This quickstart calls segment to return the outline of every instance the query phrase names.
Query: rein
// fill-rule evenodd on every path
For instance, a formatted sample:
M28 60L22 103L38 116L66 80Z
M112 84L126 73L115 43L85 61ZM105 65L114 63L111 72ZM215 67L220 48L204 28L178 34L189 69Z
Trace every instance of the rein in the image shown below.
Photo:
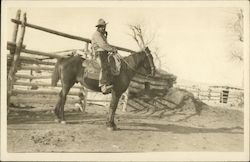
M150 74L146 75L142 73L139 72L132 67L130 65L119 53L116 53L119 58L120 59L124 61L126 63L124 64L128 64L126 65L131 69L137 74L141 75L147 78L151 75ZM148 57L147 54L146 57Z

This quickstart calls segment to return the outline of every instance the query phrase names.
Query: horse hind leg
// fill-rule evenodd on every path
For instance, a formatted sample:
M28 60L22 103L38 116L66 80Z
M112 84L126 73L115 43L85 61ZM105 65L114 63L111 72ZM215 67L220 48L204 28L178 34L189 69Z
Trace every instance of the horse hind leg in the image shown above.
M64 86L63 84L62 89L61 91L60 91L58 100L56 106L54 110L54 112L57 118L56 117L55 122L57 122L66 123L64 117L64 107L66 100L67 95L69 91L72 86Z
M54 111L54 112L56 116L55 122L60 122L60 115L59 117L61 104L62 96L62 90L61 90L58 97L59 97L55 108Z
M64 115L64 107L66 102L67 96L69 92L69 91L72 86L63 86L62 90L61 93L62 91L61 96L61 101L60 105L61 103L60 109L60 113L59 115L60 121L62 124L66 124L66 121Z

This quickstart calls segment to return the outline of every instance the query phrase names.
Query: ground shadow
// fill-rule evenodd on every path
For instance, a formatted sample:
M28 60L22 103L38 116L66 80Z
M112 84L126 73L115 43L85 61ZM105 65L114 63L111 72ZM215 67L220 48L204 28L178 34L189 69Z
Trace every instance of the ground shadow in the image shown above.
M37 112L23 111L21 112L8 114L7 123L8 124L51 124L55 123L56 115L55 117L54 113L49 112ZM102 121L104 122L106 118L104 114L83 113L80 112L66 112L65 117L68 124L81 124L90 122L91 123L95 122Z
M125 115L120 115L115 119L125 121L128 119L132 122L126 122L118 123L118 126L126 126L126 129L121 128L119 131L140 131L163 132L170 132L178 134L206 133L220 133L239 134L243 134L244 132L243 128L239 126L235 127L206 128L202 127L202 128L197 127L183 126L176 124L167 124L145 123L141 123L141 119L146 119L149 117L141 116L135 116L127 114ZM43 112L31 112L27 111L27 112L22 111L22 112L8 114L8 125L13 124L55 124L54 120L55 116L52 112L47 113ZM107 114L103 113L104 114L96 113L88 113L84 114L80 112L66 112L66 119L68 124L85 124L104 125L106 121ZM185 121L190 118L197 114L193 114L189 116L187 116L180 121Z
M219 128L201 128L185 126L178 125L172 124L161 124L143 123L130 123L126 124L126 125L134 127L140 127L142 128L138 128L132 129L134 128L128 129L120 129L120 131L143 131L162 132L171 132L177 134L184 134L201 133L220 133L239 134L243 134L243 128L239 126L229 128L225 127ZM146 128L143 128L144 127Z

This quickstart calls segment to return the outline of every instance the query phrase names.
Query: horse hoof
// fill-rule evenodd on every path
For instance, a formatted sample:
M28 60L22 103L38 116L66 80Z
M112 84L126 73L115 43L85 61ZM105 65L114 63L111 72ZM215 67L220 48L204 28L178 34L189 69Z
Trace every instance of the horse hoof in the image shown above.
M107 130L110 131L115 131L120 129L116 127L115 127L107 127Z
M66 121L62 121L59 123L63 124L66 124Z
M54 120L56 123L60 123L60 119L56 119Z
M110 131L114 131L115 130L114 127L107 127L107 130Z

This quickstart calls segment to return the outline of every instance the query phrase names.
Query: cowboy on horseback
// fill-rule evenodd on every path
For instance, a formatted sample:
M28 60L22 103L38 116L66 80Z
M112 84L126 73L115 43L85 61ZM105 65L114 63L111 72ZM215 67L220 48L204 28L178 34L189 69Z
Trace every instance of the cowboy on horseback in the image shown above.
M99 85L103 94L107 94L110 93L113 86L111 82L110 70L108 62L108 59L109 53L117 53L117 49L108 44L107 39L106 24L107 24L103 19L99 19L97 25L96 24L97 29L93 35L92 38L91 42L92 44L92 49L94 53L95 57L96 55L98 59L99 57L101 68L101 73L99 83Z

